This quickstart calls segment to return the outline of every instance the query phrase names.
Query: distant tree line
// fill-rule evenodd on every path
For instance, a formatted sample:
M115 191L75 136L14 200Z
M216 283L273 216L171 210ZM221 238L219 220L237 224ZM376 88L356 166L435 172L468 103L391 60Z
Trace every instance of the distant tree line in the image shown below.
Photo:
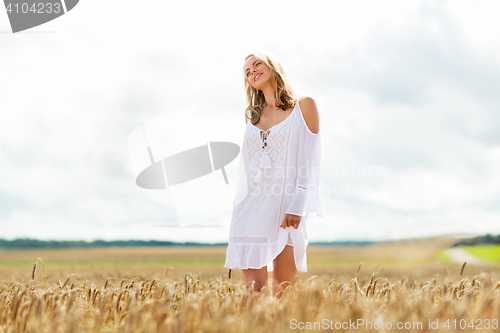
M74 241L39 240L27 238L10 240L0 239L0 249L25 249L64 248L87 248L102 247L153 246L193 246L228 245L223 243L210 244L208 243L186 242L181 243L179 242L163 241L151 240L147 241L143 240L117 240L111 241L97 240L90 242L80 240Z
M12 240L0 239L0 249L43 249L74 248L118 247L131 247L148 246L152 247L167 246L227 246L227 243L209 243L187 242L157 241L159 240L115 240L111 241L99 240L88 242L81 240L70 241L44 240L25 238L20 238ZM451 246L475 245L482 244L500 244L500 235L495 235L488 234L459 240ZM334 241L330 242L310 242L309 245L338 246L356 246L373 244L377 242L369 241Z
M217 243L179 242L165 241L151 240L147 241L143 240L115 240L113 241L97 240L91 242L87 242L82 240L70 241L42 240L26 238L17 238L19 239L10 240L0 239L0 249L44 249L75 248L115 247L128 247L149 246L153 247L164 246L227 246L227 243ZM324 242L308 243L311 245L333 245L338 246L361 245L367 245L375 242L370 241L336 241L332 242Z
M466 239L462 239L453 244L454 247L459 246L475 245L484 244L500 244L500 234L496 235L492 235L488 233L488 234L482 236L478 236Z

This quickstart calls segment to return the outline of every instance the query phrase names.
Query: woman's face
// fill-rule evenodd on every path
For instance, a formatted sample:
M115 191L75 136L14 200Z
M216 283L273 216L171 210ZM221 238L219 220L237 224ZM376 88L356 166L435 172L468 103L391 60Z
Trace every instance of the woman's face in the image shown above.
M245 62L244 69L245 67L245 74L247 79L252 87L253 87L257 90L261 90L262 88L270 78L270 70L268 66L261 60L251 55Z

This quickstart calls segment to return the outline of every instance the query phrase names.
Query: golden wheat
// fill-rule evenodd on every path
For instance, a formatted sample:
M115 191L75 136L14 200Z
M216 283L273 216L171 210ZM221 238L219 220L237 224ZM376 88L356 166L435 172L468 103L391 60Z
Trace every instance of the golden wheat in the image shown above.
M244 287L243 281L235 281L224 276L206 279L201 275L186 273L182 279L175 280L166 276L146 278L122 278L108 277L100 283L71 274L63 282L50 280L48 285L39 285L35 278L36 265L28 282L16 282L12 284L5 280L0 282L0 332L113 332L117 331L146 332L282 332L304 325L317 325L316 329L329 323L329 329L336 330L335 324L352 322L391 323L393 330L398 323L413 323L420 322L422 326L407 328L407 332L427 331L430 322L439 322L439 331L455 331L453 325L481 325L482 332L494 331L492 320L499 314L500 290L500 281L495 273L480 272L471 279L463 278L465 263L456 279L436 276L430 280L421 280L407 276L394 282L375 272L359 280L354 275L349 282L342 282L316 275L304 280L298 278L293 286L284 291L281 298L274 297L265 292L256 292ZM366 326L345 326L344 331L364 331ZM490 329L486 328L486 319L490 320ZM447 320L450 329L443 328ZM359 274L360 264L354 274ZM71 278L76 280L69 284Z

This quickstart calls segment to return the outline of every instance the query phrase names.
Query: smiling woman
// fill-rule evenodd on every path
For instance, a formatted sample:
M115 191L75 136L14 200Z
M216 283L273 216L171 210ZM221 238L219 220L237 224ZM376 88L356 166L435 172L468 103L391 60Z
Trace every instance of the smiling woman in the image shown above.
M245 85L248 104L245 116L247 123L240 155L239 175L230 227L225 267L242 269L245 285L256 283L258 291L268 283L267 271L272 271L272 294L278 295L278 287L282 282L285 287L294 281L298 271L307 272L306 247L308 243L306 222L309 217L322 217L322 211L319 193L321 139L319 132L319 114L314 100L310 97L299 97L293 93L282 66L270 56L260 53L256 53L246 56L244 65Z

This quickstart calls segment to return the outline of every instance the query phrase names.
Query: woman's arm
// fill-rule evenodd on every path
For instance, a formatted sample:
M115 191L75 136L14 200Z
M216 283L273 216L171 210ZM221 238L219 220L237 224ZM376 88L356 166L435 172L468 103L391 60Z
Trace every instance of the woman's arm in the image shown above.
M305 97L300 100L300 107L302 111L304 119L309 130L314 134L318 134L320 130L320 126L319 113L314 99L310 97Z

